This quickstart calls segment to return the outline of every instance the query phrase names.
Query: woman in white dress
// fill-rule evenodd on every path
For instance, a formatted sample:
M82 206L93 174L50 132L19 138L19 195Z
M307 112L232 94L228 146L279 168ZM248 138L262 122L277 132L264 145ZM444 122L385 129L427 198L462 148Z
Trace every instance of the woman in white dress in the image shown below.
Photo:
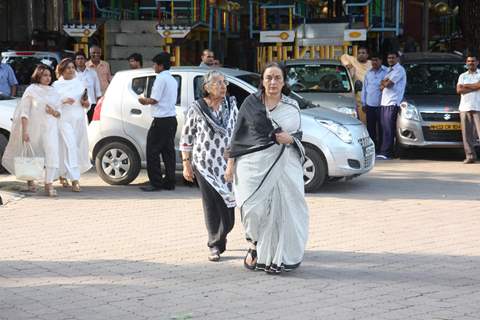
M300 110L297 102L286 95L288 90L285 86L285 71L278 63L270 63L264 68L260 90L246 98L240 109L231 143L230 157L235 159L234 174L234 190L237 206L240 210L250 247L244 260L245 267L252 270L263 270L269 273L276 273L293 270L299 266L303 258L308 232L308 210L304 195L304 186L302 165L304 161L304 151L301 141L301 123ZM232 169L232 165L228 166L227 173Z
M31 78L31 84L25 91L14 113L11 133L10 138L2 159L2 164L10 173L15 174L14 162L14 158L22 155L22 153L27 143L31 146L35 156L45 157L45 191L48 196L56 196L57 194L52 185L53 180L58 177L59 159L59 151L58 118L62 116L60 110L61 102L60 97L54 88L50 85L52 80L52 72L46 65L38 65ZM36 188L35 181L28 181L28 190L31 192L36 192Z
M79 192L80 188L79 182L81 173L85 172L92 167L89 158L88 143L87 122L86 111L89 107L88 94L84 85L81 81L75 78L75 66L72 59L66 58L61 61L57 67L56 72L58 80L53 83L53 87L57 90L62 99L70 99L68 103L63 103L61 108L62 116L59 122L60 140L60 182L64 187L68 187L68 179L72 180L72 191Z

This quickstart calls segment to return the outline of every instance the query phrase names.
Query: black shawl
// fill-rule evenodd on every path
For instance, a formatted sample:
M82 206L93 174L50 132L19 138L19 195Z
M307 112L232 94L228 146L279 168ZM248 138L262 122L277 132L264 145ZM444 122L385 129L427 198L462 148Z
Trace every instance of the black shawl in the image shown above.
M275 130L270 119L268 118L265 106L261 99L261 92L249 95L242 104L238 114L236 125L232 137L230 149L230 157L233 158L265 149L275 144L274 136Z

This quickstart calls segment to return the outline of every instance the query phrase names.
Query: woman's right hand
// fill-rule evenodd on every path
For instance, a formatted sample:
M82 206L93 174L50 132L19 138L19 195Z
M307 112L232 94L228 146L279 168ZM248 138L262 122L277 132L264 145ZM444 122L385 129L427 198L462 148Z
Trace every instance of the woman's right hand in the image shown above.
M191 161L184 161L183 164L183 176L185 179L186 180L190 182L193 182L194 178L194 175L192 166L190 162Z
M71 105L74 103L75 103L75 99L71 98L67 98L63 100L62 99L62 104L66 104Z
M22 134L22 138L23 142L27 143L30 142L30 138L28 133L27 132L23 132Z

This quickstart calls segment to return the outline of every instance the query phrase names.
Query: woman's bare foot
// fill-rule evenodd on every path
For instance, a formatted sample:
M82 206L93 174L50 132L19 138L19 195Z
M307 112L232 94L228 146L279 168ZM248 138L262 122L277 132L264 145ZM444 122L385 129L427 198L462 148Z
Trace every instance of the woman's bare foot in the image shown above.
M68 181L67 179L63 177L59 177L59 181L61 185L65 188L70 186Z
M28 192L36 193L35 192L37 191L37 187L34 181L27 181Z
M247 269L251 270L255 270L257 261L257 255L256 246L252 244L251 244L249 250L248 248L247 254L244 259L244 265Z
M56 197L58 196L57 192L54 188L52 184L53 183L46 183L45 186L45 192L48 197Z

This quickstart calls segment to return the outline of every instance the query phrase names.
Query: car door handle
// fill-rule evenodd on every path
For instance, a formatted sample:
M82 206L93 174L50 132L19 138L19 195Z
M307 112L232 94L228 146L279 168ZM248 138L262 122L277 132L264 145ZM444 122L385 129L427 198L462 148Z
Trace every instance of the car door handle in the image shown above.
M134 108L131 109L131 114L140 115L142 112L142 110Z

